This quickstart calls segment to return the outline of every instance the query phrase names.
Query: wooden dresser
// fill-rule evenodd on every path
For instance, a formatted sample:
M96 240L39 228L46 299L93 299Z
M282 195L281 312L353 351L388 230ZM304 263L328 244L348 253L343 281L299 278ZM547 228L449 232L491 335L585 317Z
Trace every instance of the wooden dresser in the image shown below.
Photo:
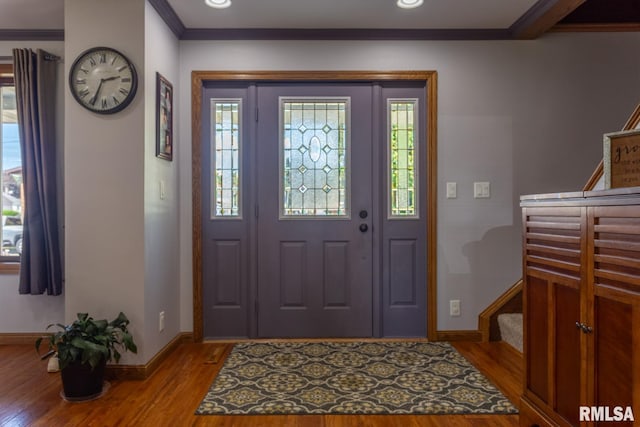
M615 407L631 407L636 420L636 425L640 425L640 187L613 190L524 196L521 200L523 222L524 316L524 346L525 376L520 412L520 426L556 426L600 425L596 422L579 423L580 406L608 407L612 417ZM632 426L633 422L612 424Z

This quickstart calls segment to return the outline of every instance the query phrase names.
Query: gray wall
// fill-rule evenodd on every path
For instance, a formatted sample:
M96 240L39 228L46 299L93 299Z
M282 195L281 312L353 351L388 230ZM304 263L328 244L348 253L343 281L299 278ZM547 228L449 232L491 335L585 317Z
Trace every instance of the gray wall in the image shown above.
M153 7L146 3L145 24L145 103L144 208L145 286L144 299L146 354L151 357L180 332L179 305L179 268L178 259L179 247L178 160L180 153L174 153L174 161L169 162L156 157L156 72L160 73L173 84L175 100L180 93L178 86L178 40L166 26ZM177 118L178 104L174 100L174 139L180 126ZM162 310L165 314L165 330L159 332L159 314ZM160 200L160 180L164 183L166 197Z
M64 57L59 83L65 110L65 166L66 188L67 286L64 298L17 296L17 275L0 276L0 332L40 332L47 323L69 320L81 309L109 317L122 309L133 319L144 346L141 355L126 362L147 360L180 330L192 331L191 174L191 112L190 73L194 70L438 70L438 103L439 197L438 220L438 329L475 329L477 314L521 276L518 197L522 194L580 189L600 159L602 134L620 129L640 98L640 58L629 53L640 43L640 34L550 34L537 41L437 42L275 42L264 41L212 42L177 42L144 0L116 0L134 16L117 34L94 23L82 24L98 10L106 23L110 9L97 0L66 0L66 42L0 42L0 55L9 55L12 46L43 47ZM114 117L97 117L79 108L66 89L66 73L74 58L85 48L102 44L121 49L135 60L141 79L138 97L128 109ZM172 164L155 158L155 71L160 71L174 83L176 118L176 152ZM473 200L472 182L491 181L492 198L487 200ZM452 319L448 314L448 299L462 299L462 317ZM444 182L458 182L458 199L444 199ZM158 180L166 180L168 201L158 200ZM164 334L157 331L159 310L165 310L167 324Z
M438 329L476 329L478 313L521 277L519 195L580 189L602 157L602 133L621 128L640 98L640 57L629 54L640 41L640 34L568 34L554 33L535 41L414 42L300 41L184 41L180 43L181 126L180 133L181 326L183 330L192 330L191 249L191 131L190 78L192 70L436 70L438 74ZM491 181L492 198L483 200L472 198L473 181ZM447 181L458 182L458 199L444 199L444 186ZM449 299L461 299L462 317L449 317Z
M132 103L126 109L115 115L100 115L88 111L75 102L69 90L65 90L65 128L66 250L65 315L66 321L74 320L76 312L88 312L95 317L112 319L122 310L132 322L131 329L139 349L139 356L125 355L125 363L144 360L144 278L145 270L144 233L145 83L147 78L144 66L145 0L114 0L107 2L96 0L65 0L65 74L67 74L75 58L86 49L104 45L115 48L130 58L136 67L139 80L138 92ZM118 22L119 31L113 31L112 22Z

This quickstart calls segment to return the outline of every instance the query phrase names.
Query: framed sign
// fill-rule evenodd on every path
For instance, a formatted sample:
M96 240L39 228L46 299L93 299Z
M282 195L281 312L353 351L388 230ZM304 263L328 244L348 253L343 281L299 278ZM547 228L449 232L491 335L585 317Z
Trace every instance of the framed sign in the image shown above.
M604 169L605 189L640 186L640 130L634 130L605 134L604 137Z
M171 83L159 73L156 73L156 156L165 160L172 161L173 155L173 88Z
M596 169L583 189L585 191L589 191L593 190L597 188L598 184L603 184L604 172L604 156L602 161L601 160ZM636 129L640 129L640 104L638 104L633 112L622 129L622 131L627 131Z

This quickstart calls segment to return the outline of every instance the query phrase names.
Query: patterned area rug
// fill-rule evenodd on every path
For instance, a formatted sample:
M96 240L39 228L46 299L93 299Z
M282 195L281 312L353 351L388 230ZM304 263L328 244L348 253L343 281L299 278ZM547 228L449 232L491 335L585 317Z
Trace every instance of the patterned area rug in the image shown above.
M406 342L349 342L315 343L245 343L236 345L196 412L200 415L227 414L471 414L506 414L517 413L517 409L479 372L448 343Z

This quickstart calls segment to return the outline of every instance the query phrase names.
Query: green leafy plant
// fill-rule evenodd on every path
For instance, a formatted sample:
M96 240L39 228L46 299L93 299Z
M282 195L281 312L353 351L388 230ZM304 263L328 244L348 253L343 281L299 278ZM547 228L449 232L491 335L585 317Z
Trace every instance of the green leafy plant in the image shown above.
M47 330L56 325L60 330L47 336L36 339L35 347L38 353L43 340L48 340L49 350L57 352L60 369L64 369L71 362L89 363L93 370L103 359L108 362L114 359L117 364L121 357L120 351L130 351L137 354L137 347L127 328L130 321L121 311L117 318L110 322L106 320L95 320L86 313L78 313L75 321L69 325L55 324L48 325Z

